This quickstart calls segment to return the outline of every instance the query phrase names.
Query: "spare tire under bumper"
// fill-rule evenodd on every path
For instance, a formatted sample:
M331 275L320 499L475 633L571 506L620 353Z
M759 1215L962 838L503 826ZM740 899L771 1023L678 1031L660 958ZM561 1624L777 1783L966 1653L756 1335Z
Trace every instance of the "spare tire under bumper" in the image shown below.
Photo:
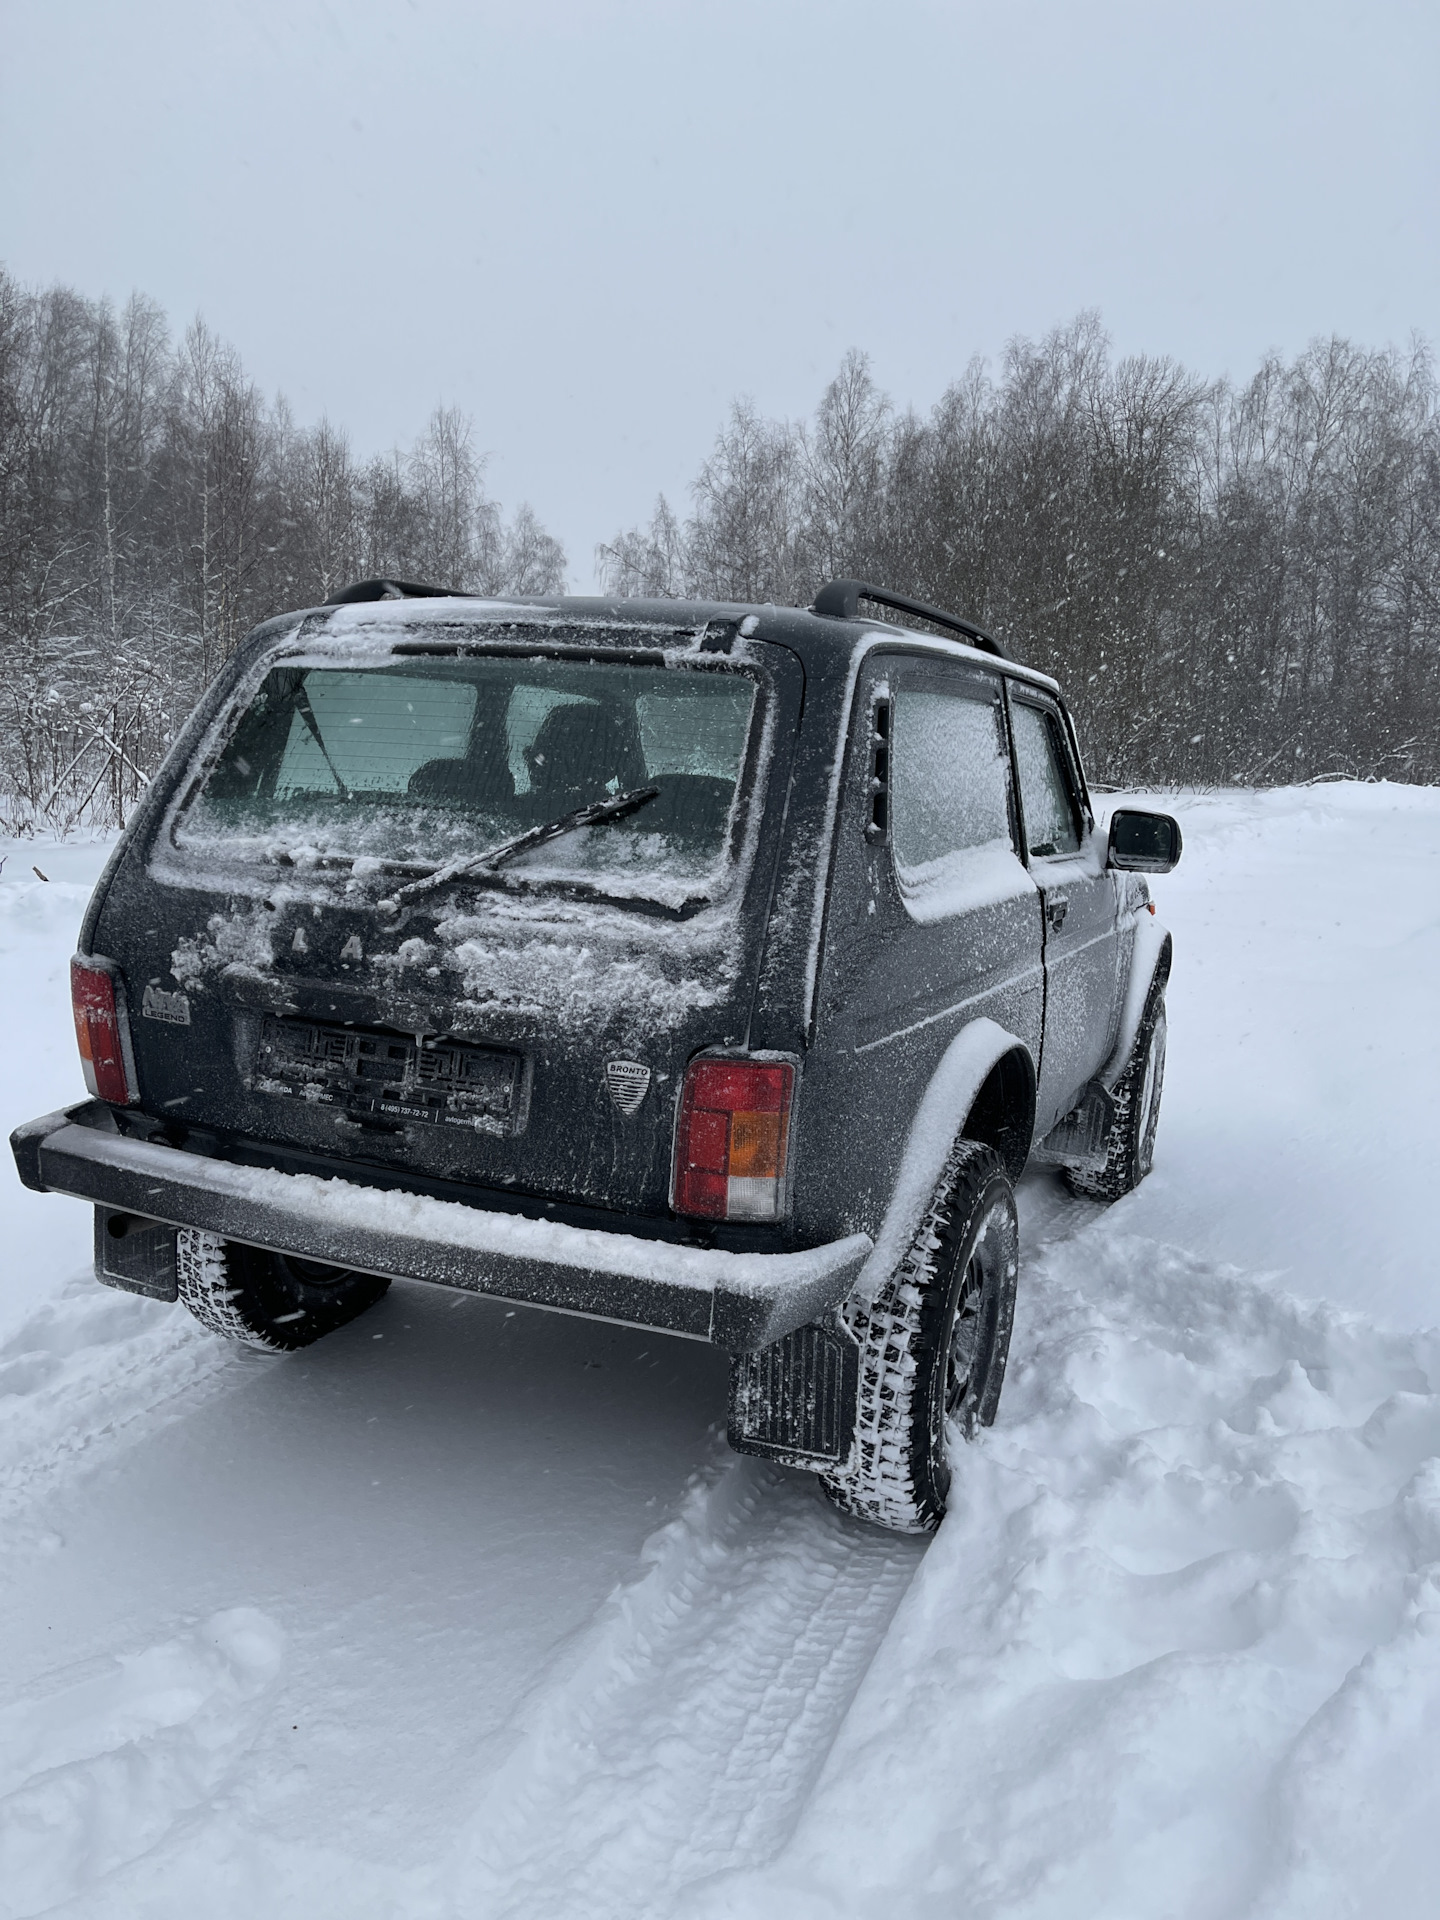
M103 1103L86 1102L17 1128L10 1138L21 1179L28 1187L80 1197L107 1211L97 1217L97 1256L108 1238L132 1240L135 1280L126 1280L124 1258L96 1261L101 1278L167 1299L176 1297L162 1282L170 1227L196 1227L245 1244L391 1278L407 1278L712 1342L734 1353L758 1349L821 1317L846 1297L873 1243L861 1233L798 1252L735 1252L684 1245L491 1210L408 1191L236 1163L120 1134Z

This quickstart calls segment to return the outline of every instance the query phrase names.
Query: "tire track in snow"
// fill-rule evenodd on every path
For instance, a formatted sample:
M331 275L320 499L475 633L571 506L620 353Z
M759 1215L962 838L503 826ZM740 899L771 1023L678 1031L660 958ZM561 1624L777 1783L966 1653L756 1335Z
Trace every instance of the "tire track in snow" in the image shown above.
M165 1841L193 1808L210 1805L253 1738L281 1665L283 1641L273 1622L253 1608L225 1610L168 1642L49 1677L46 1687L0 1709L0 1920L47 1913L100 1886L115 1870L141 1858Z
M516 1745L486 1790L484 1804L458 1850L451 1891L458 1907L500 1917L631 1916L667 1912L679 1890L714 1874L764 1864L783 1846L795 1826L847 1712L929 1543L864 1528L832 1511L810 1477L729 1456L693 1489L680 1516L647 1544L648 1574L616 1597L532 1696L515 1727ZM1025 1257L1075 1235L1103 1209L1069 1194L1057 1177L1028 1180L1020 1196Z
M590 1920L664 1912L678 1889L719 1870L762 1863L785 1841L927 1544L858 1527L829 1508L811 1479L733 1457L691 1490L681 1514L648 1543L649 1573L616 1596L521 1713L514 1745L456 1853L449 1892L458 1910L538 1920L574 1914Z
M978 1920L1327 1920L1383 1914L1429 1920L1439 1859L1433 1761L1440 1724L1440 1329L1402 1334L1125 1230L1123 1217L1101 1212L1090 1229L1053 1242L1031 1268L1031 1307L1013 1353L1008 1409L979 1448L785 1847L759 1870L713 1880L675 1904L688 1920L834 1920L835 1915L976 1915ZM878 1845L873 1810L895 1809Z
M100 1287L87 1275L80 1275L26 1319L0 1345L0 1519L11 1547L23 1542L43 1548L52 1537L34 1518L34 1508L63 1480L90 1467L144 1431L173 1402L212 1385L238 1364L235 1351L206 1336L183 1310Z

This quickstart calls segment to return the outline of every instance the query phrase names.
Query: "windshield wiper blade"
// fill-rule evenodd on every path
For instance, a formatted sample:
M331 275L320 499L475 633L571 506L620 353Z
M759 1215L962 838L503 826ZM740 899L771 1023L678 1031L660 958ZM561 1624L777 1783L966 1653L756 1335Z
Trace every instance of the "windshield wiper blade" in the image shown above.
M555 819L508 838L478 854L447 862L398 890L393 896L378 903L381 908L394 908L454 880L497 869L501 864L554 838L580 828L604 824L627 817L657 798L661 789L652 785L586 804Z

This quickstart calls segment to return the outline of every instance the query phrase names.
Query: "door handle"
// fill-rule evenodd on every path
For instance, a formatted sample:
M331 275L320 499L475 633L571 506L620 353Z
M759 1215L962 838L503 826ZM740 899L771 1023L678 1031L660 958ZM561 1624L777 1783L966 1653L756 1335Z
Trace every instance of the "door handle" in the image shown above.
M1068 897L1062 894L1052 894L1047 897L1046 906L1046 916L1053 928L1057 931L1061 929L1068 913L1069 903Z

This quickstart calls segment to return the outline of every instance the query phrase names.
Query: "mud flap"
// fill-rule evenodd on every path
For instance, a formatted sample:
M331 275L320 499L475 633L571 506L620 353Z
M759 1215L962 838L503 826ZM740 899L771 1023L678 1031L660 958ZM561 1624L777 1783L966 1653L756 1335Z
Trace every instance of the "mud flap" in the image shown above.
M1078 1105L1058 1123L1032 1151L1031 1158L1034 1164L1086 1168L1105 1165L1108 1137L1115 1118L1115 1097L1097 1080L1089 1083Z
M163 1301L174 1302L178 1296L175 1228L133 1214L97 1205L95 1209L95 1278L104 1284Z
M812 1470L843 1461L850 1452L855 1424L859 1368L859 1345L837 1315L823 1322L804 1325L768 1347L732 1356L728 1441L733 1450Z

